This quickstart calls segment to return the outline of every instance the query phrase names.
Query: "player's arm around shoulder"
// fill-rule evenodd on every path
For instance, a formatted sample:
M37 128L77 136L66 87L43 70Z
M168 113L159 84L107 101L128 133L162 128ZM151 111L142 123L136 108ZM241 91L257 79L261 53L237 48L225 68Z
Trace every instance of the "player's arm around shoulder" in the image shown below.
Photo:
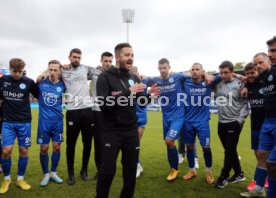
M35 98L38 98L39 92L39 88L37 82L36 84L34 80L29 78L28 82L29 80L30 92Z
M91 80L93 79L93 76L96 77L94 76L98 77L102 72L102 71L94 67L85 65L85 66L87 69L88 79Z

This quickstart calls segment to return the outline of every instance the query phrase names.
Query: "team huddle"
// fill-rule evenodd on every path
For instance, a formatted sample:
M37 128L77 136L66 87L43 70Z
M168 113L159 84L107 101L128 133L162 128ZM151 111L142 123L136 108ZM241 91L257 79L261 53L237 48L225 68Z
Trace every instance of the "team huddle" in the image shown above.
M143 170L139 157L140 144L147 122L147 104L157 101L161 105L163 120L163 136L167 149L167 156L170 168L169 174L166 179L170 181L177 179L179 172L179 155L175 142L182 134L183 142L187 148L187 156L189 171L183 176L183 180L190 180L197 176L195 160L195 142L197 137L202 148L205 165L205 180L210 185L215 183L215 187L222 189L229 183L245 182L245 178L240 162L237 147L245 120L251 109L251 143L258 162L253 180L248 187L248 191L239 194L243 197L266 197L265 185L268 186L267 197L272 198L276 196L276 56L276 36L267 41L268 53L258 53L253 57L253 61L244 67L245 76L234 73L234 65L229 61L223 61L219 66L219 75L214 76L205 73L202 64L194 63L187 74L170 72L171 67L168 59L163 58L158 61L159 77L146 77L139 75L137 67L133 66L133 50L131 45L127 43L120 43L115 48L115 66L112 65L113 54L105 51L101 57L102 66L95 68L80 63L82 52L76 48L71 50L69 56L70 64L62 65L58 60L53 60L48 63L48 71L38 77L36 82L24 75L25 62L18 58L11 59L9 63L10 75L5 75L0 78L0 94L2 102L2 130L1 145L2 157L1 161L4 177L0 187L0 195L8 192L11 181L11 155L16 137L19 145L18 174L16 185L23 190L28 190L32 187L23 179L28 162L28 149L31 145L31 119L30 94L38 100L39 106L37 137L37 142L40 146L40 162L44 176L39 185L46 187L51 180L56 183L62 183L63 179L58 176L57 169L60 158L60 150L63 140L63 104L66 103L66 154L68 175L67 185L75 185L75 178L74 161L76 144L80 131L82 135L83 153L80 174L84 182L90 179L87 171L91 150L93 137L94 137L95 159L97 172L93 179L97 180L96 197L101 198L108 197L113 178L116 172L116 163L120 150L122 154L123 178L123 186L120 197L128 198L133 197L135 190L136 178L140 176ZM218 108L218 135L224 150L224 161L219 178L215 181L212 169L212 158L209 119L210 121L210 105L214 100ZM48 167L49 161L48 151L50 140L52 140L51 171ZM235 174L230 177L230 172L233 168Z

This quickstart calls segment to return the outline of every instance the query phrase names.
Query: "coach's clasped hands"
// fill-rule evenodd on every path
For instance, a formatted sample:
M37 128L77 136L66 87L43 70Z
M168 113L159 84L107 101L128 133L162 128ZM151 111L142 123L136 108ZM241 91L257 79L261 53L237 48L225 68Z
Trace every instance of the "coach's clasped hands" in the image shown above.
M135 84L129 88L130 92L135 95L136 94L141 92L145 92L143 91L148 87L145 84L141 83L137 83ZM153 96L159 96L160 94L160 87L157 86L157 84L154 84L149 91L149 94Z
M135 83L134 85L129 88L130 92L135 95L136 94L144 91L147 87L145 84L141 83Z

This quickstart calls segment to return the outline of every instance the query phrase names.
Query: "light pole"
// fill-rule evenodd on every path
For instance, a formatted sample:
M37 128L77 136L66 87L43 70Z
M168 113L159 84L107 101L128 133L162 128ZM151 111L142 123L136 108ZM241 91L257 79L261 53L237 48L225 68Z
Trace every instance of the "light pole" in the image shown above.
M132 24L134 20L135 10L133 9L122 9L122 12L123 22L127 24L127 42L129 42L129 25L131 22Z

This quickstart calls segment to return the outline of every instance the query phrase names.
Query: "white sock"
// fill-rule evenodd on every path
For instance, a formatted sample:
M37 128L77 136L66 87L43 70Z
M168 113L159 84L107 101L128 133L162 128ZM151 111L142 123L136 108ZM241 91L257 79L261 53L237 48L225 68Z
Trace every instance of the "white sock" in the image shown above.
M11 176L9 174L8 176L4 176L4 180L11 180Z
M258 185L257 185L253 188L258 192L264 191L263 190L264 188Z
M46 178L49 178L50 177L49 173L47 173L43 176Z
M206 172L210 172L211 170L211 168L206 167L205 170Z
M17 179L17 181L24 180L24 176L18 176Z
M51 172L50 175L52 177L57 175L56 172Z
M195 168L194 166L194 168L190 168L190 171L196 171Z

